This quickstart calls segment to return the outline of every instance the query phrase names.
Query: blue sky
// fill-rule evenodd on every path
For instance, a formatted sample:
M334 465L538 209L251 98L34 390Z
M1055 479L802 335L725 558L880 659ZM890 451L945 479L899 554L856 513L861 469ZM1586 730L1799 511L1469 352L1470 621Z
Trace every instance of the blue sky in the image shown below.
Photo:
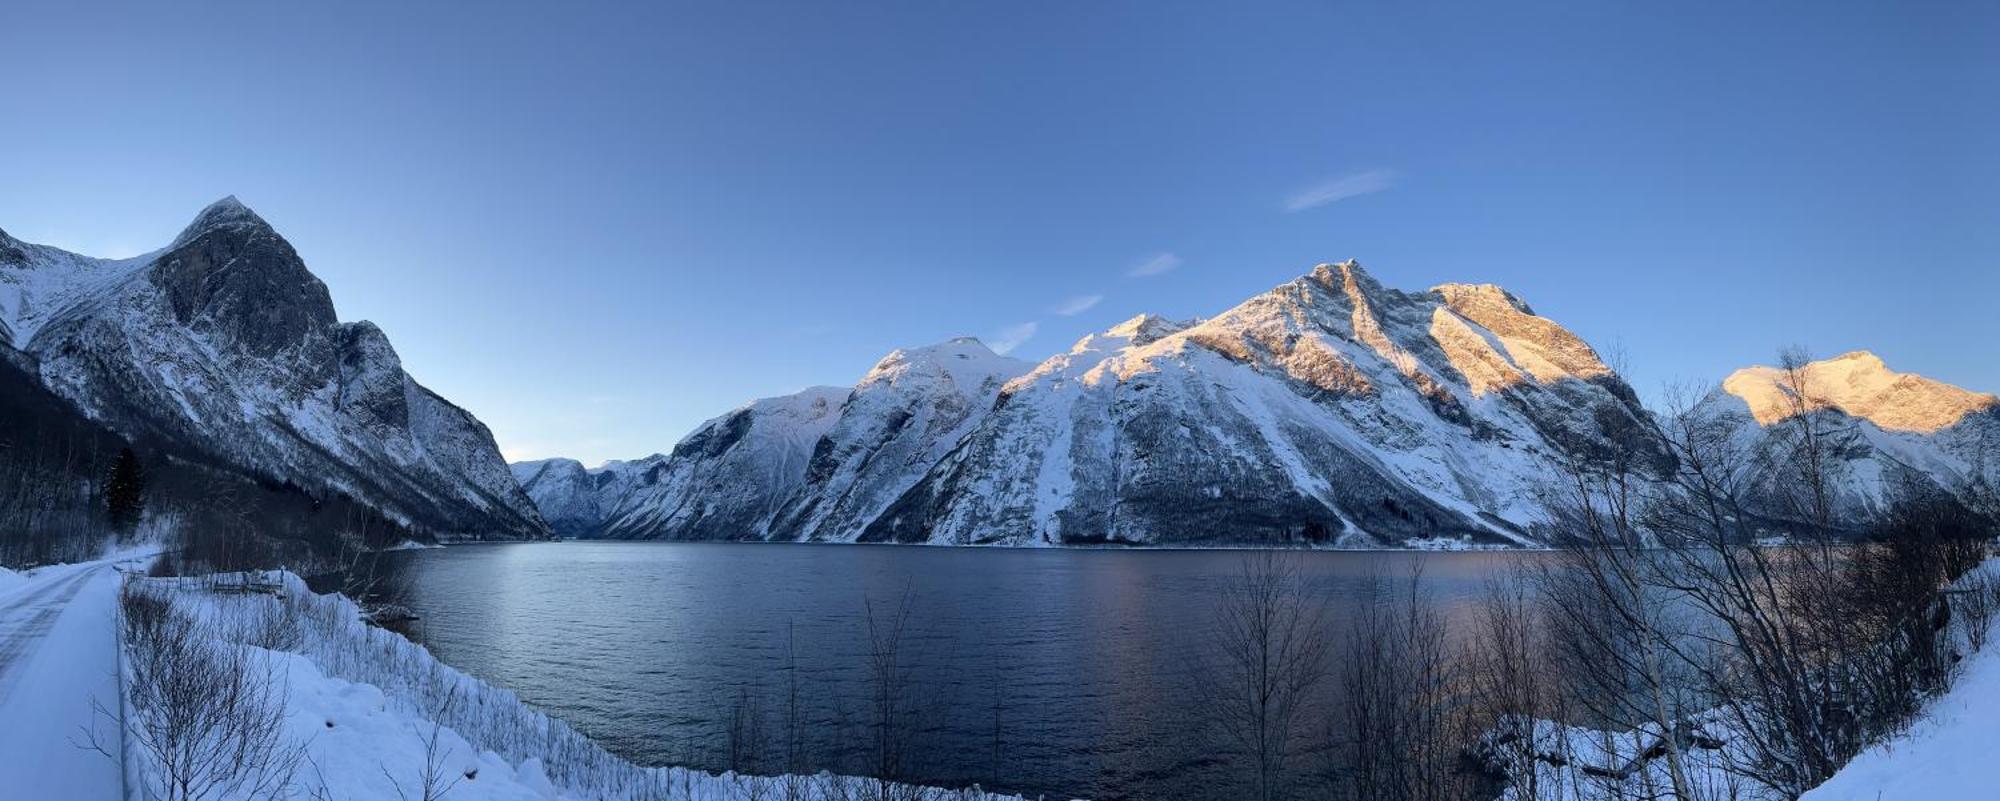
M1414 290L1449 281L1499 283L1623 361L1642 394L1675 379L1714 380L1796 341L1826 355L1868 347L1899 369L2000 392L2000 55L2000 11L1992 4L1418 4L912 3L497 4L245 3L101 5L12 2L0 27L0 229L97 255L127 255L162 245L206 202L234 193L280 228L331 288L343 318L376 320L418 378L486 420L510 456L635 457L666 449L698 422L754 397L853 381L888 350L970 333L1036 360L1137 312L1207 316L1324 262L1356 257L1386 284Z

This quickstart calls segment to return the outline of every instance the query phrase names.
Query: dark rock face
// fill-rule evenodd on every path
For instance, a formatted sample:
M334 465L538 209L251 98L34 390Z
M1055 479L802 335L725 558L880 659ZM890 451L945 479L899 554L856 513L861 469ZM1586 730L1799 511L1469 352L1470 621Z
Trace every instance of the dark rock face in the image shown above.
M704 426L675 446L672 455L679 459L711 459L721 456L738 443L749 433L753 420L753 410L746 408L727 415L717 424Z
M125 434L169 443L223 466L315 491L348 494L403 522L443 538L539 537L548 529L501 459L489 431L475 418L409 379L384 333L369 322L339 323L326 287L310 272L289 243L253 212L230 197L209 207L166 249L137 259L104 262L40 246L25 247L26 257L0 263L0 290L10 279L33 288L34 306L16 302L9 336L39 360L41 380L52 389Z
M337 322L328 288L309 272L294 250L275 230L232 197L211 206L156 260L149 277L162 289L178 323L265 358L308 342Z

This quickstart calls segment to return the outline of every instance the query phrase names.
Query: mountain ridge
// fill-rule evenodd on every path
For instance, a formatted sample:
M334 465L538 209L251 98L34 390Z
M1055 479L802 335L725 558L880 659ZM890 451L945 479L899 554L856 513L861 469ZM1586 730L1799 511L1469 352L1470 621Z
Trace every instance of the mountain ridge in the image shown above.
M1426 541L1527 545L1536 476L1570 452L1607 444L1597 418L1623 418L1622 430L1640 429L1637 397L1583 342L1499 287L1451 283L1418 293L1387 289L1352 261L1326 264L1207 320L1178 321L1138 314L1037 364L1018 363L975 373L981 392L964 392L965 378L882 393L876 377L912 349L893 352L850 391L777 514L729 538L1008 544L1325 542L1359 547ZM616 535L690 538L696 532L671 526L621 529ZM918 418L940 408L945 426Z
M352 496L396 519L442 538L535 538L548 534L538 510L515 482L484 423L409 377L387 336L369 321L340 322L326 286L275 228L232 196L206 206L166 248L126 260L95 259L44 245L23 245L0 252L0 326L9 348L32 360L43 384L128 437L145 436L203 454L211 462L264 478Z

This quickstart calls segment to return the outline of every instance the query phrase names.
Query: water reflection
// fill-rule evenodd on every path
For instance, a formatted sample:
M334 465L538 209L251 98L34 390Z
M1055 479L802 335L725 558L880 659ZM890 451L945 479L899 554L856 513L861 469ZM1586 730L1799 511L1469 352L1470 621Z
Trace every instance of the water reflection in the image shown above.
M781 708L788 646L795 655L813 766L841 769L853 755L854 728L866 701L866 601L890 608L907 592L913 603L905 648L925 705L936 713L910 764L922 781L1055 797L1201 799L1222 777L1212 746L1195 740L1189 682L1218 591L1241 567L1243 554L1225 551L1058 550L681 543L556 543L469 546L398 553L384 561L385 584L420 616L412 633L451 664L514 690L636 762L724 768L727 724L741 694L761 697L766 711ZM1461 619L1488 579L1520 554L1304 553L1304 577L1336 599L1335 619L1378 579L1403 580L1418 561L1447 614Z

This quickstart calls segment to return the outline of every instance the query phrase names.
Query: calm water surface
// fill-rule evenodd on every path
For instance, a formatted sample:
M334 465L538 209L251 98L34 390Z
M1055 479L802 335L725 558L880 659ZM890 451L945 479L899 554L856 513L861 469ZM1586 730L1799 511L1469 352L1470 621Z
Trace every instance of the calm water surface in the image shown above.
M510 689L636 762L725 769L728 721L748 697L773 716L786 695L788 652L794 655L814 767L849 769L867 699L867 603L884 619L907 593L910 603L903 649L930 727L907 762L920 781L1060 798L1185 799L1211 797L1223 770L1212 745L1200 742L1189 682L1217 594L1243 568L1243 551L1072 550L823 545L569 542L467 546L403 552L390 558L389 580L421 618L414 635L447 662ZM1379 578L1402 581L1421 560L1427 585L1454 617L1466 613L1491 575L1507 570L1522 554L1303 553L1307 580L1335 597L1335 614L1351 609Z

